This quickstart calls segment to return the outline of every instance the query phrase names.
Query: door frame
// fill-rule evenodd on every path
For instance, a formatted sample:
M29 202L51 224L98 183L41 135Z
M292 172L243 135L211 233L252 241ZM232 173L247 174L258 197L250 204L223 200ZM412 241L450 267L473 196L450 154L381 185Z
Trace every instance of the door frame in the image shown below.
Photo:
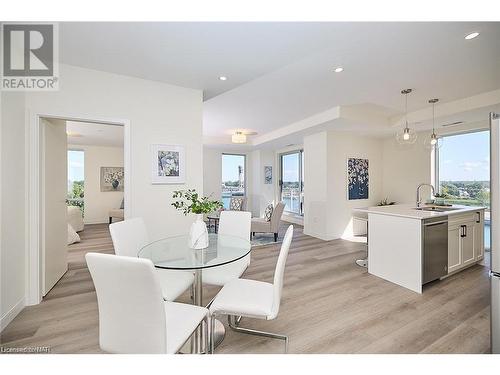
M26 211L26 225L28 233L26 247L26 258L25 301L26 305L34 305L40 303L42 299L42 278L44 274L42 267L42 228L43 222L41 217L42 213L42 191L41 185L42 179L42 156L43 150L41 135L41 118L51 118L69 121L76 121L114 125L120 125L124 127L124 173L126 177L124 183L124 217L127 218L130 211L130 176L131 159L130 146L130 121L125 119L113 119L85 114L63 113L27 113L28 120L26 132L27 135L25 146L28 151L28 156L26 160L26 177L27 182L26 197L27 204Z

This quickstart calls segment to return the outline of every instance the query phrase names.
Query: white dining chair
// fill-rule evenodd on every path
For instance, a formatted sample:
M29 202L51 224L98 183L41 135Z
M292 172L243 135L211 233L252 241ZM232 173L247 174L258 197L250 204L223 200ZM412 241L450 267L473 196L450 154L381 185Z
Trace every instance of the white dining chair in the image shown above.
M139 250L149 243L148 235L143 218L132 218L109 225L109 228L116 256L117 255L122 256L137 257ZM188 289L192 287L194 280L194 276L191 272L161 269L156 268L159 277L164 299L168 301L173 301Z
M244 239L248 241L250 240L251 217L251 213L244 211L222 211L220 214L218 234L220 236L228 235ZM241 259L226 265L205 269L203 272L203 283L211 285L222 286L232 280L239 278L249 266L250 262L250 253Z
M214 323L217 315L228 315L229 327L238 332L285 340L285 354L288 349L288 336L239 327L240 321L229 318L237 316L269 320L273 320L277 317L279 310L283 285L283 280L285 265L293 235L293 227L291 224L287 230L283 241L275 270L273 284L265 282L247 279L236 279L229 282L224 286L214 299L209 308L211 316L211 335L214 331ZM213 354L214 348L214 337L212 336L210 342L210 349Z
M100 348L106 352L126 354L141 353L163 353L172 354L178 352L200 324L205 321L205 347L208 348L208 334L209 314L206 308L193 305L164 301L162 297L162 292L157 273L152 262L148 259L144 259L97 253L87 253L85 257L95 286L97 296L99 317L99 340Z

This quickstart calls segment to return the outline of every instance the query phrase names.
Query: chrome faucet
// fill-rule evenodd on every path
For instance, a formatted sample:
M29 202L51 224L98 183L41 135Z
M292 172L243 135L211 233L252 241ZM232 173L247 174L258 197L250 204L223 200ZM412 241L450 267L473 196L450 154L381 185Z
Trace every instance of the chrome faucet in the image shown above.
M423 186L428 186L430 187L432 191L432 193L433 197L435 193L435 189L433 185L426 183L420 183L422 184L418 185L416 192L416 206L419 207L420 207L421 203L420 194L420 188Z

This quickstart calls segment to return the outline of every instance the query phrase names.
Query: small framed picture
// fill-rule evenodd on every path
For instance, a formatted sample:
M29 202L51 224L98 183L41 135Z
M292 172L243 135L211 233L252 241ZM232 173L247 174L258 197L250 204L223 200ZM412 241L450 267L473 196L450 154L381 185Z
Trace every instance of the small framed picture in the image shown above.
M100 167L100 192L124 191L124 167Z
M151 144L152 180L152 184L185 184L185 151L184 146L175 145Z
M264 166L264 184L271 184L272 182L272 166Z

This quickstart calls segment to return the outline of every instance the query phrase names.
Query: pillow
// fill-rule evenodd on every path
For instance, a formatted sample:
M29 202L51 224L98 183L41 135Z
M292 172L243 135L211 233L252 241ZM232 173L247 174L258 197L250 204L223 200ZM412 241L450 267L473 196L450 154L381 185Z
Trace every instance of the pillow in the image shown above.
M241 211L242 209L244 198L236 198L232 197L230 201L230 210L235 211Z
M273 211L273 204L271 203L266 207L264 215L264 219L269 222L271 219Z
M67 244L69 245L78 242L80 242L80 237L76 232L73 227L69 224L68 225Z

